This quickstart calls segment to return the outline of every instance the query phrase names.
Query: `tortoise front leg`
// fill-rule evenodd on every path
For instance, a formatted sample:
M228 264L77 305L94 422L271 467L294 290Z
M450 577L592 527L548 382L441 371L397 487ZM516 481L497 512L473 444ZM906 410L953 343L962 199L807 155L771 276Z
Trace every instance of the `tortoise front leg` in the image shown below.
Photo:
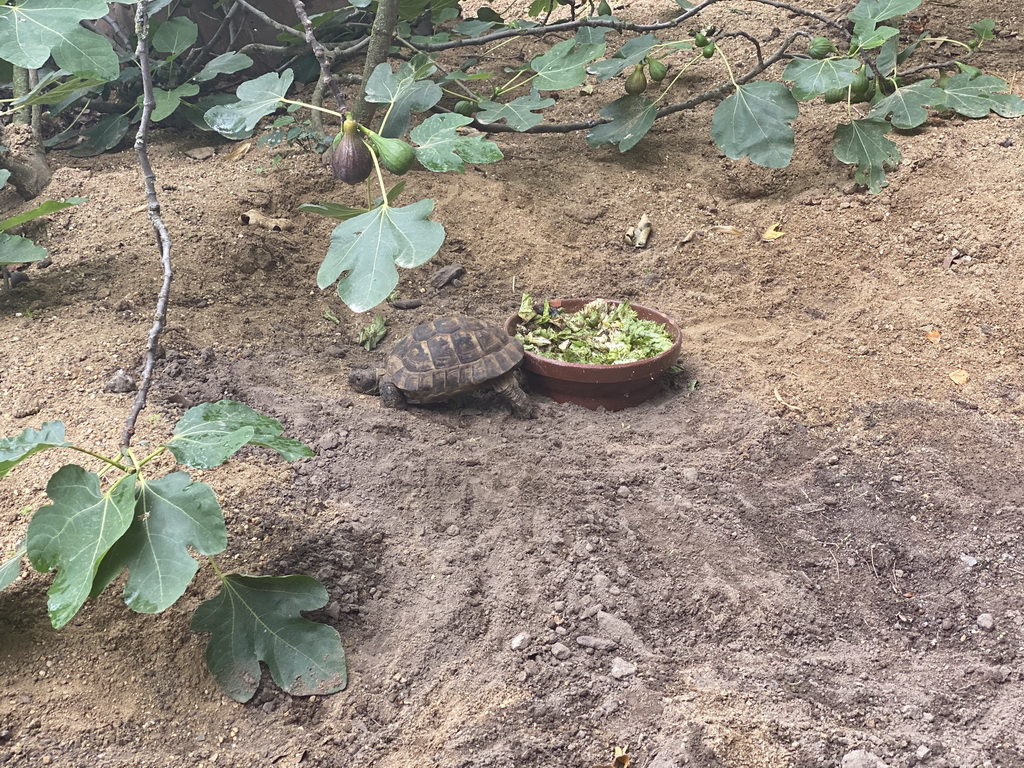
M519 385L515 371L511 371L494 381L493 385L495 390L503 396L510 404L516 417L523 419L531 419L536 417L536 407Z
M402 392L392 381L382 380L379 385L379 392L382 405L387 408L404 409L406 406L406 400Z

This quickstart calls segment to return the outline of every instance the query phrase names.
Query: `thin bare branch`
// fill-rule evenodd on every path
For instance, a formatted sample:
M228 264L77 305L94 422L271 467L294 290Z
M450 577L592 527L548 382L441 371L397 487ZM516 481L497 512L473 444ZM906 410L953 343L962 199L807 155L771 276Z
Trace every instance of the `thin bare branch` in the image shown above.
M206 43L200 48L193 48L187 55L183 63L184 73L181 79L186 82L197 73L203 65L208 54L212 51L213 47L228 29L232 20L241 7L238 3L232 3L223 17L214 33Z
M321 71L321 81L323 85L329 87L336 101L338 111L344 112L346 108L346 101L343 93L331 70L332 57L316 38L312 23L306 11L303 0L293 0L293 5L304 30L304 38L312 50L319 64Z
M505 124L492 124L473 122L472 126L487 133L505 133L509 132L538 134L545 133L568 133L590 129L609 122L605 117L570 123L544 124L538 125L521 132ZM678 112L692 109L703 103L720 100L734 90L733 84L728 80L718 86L688 100L663 107L654 114L656 120ZM737 79L737 83L742 84L748 82L784 58L789 47L802 34L794 33L785 39L770 57L759 62Z
M160 215L160 206L156 191L156 177L150 161L146 142L155 102L149 55L149 23L148 4L140 1L136 8L135 23L138 42L136 52L140 66L143 88L143 101L140 124L136 135L135 146L143 177L150 221L154 229L161 262L163 278L157 301L154 320L149 333L140 384L131 412L126 420L121 439L122 454L129 448L139 415L145 407L152 382L152 377L158 352L159 339L165 323L172 279L171 240L167 229Z
M234 2L272 28L281 33L300 38L304 37L300 31L275 20L249 3L244 0L234 0Z

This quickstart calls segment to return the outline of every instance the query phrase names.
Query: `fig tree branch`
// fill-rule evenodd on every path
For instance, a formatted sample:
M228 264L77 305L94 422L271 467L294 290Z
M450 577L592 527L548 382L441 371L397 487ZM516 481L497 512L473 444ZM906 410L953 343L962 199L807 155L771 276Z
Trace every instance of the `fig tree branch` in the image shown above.
M140 1L136 6L135 24L138 43L136 51L141 72L143 91L143 100L140 123L136 136L135 146L143 177L150 221L154 230L162 268L162 283L157 301L154 320L148 336L145 359L139 387L131 412L126 420L120 446L122 453L127 453L139 416L146 405L157 354L159 338L165 324L172 277L171 250L171 239L160 214L160 206L156 191L156 177L150 161L146 142L155 102L149 55L149 23L148 4Z

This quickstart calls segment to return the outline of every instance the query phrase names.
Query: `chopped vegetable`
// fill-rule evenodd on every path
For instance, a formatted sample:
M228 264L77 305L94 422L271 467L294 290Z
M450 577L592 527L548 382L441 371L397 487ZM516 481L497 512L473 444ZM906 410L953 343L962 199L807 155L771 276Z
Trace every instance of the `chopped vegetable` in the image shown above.
M674 343L672 335L662 324L648 320L641 320L628 302L614 303L599 299L590 302L577 312L569 313L552 309L545 299L542 312L536 309L530 296L524 293L519 313L521 321L516 334L527 351L541 356L570 363L607 365L630 363L656 356L670 349Z

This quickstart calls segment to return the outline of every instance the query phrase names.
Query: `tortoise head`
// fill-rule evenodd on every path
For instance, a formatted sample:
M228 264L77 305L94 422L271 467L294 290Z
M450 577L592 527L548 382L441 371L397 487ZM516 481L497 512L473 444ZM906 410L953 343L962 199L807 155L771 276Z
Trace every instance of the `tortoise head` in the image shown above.
M364 368L351 370L348 377L349 386L359 392L365 394L379 394L379 383L384 373L383 369Z

